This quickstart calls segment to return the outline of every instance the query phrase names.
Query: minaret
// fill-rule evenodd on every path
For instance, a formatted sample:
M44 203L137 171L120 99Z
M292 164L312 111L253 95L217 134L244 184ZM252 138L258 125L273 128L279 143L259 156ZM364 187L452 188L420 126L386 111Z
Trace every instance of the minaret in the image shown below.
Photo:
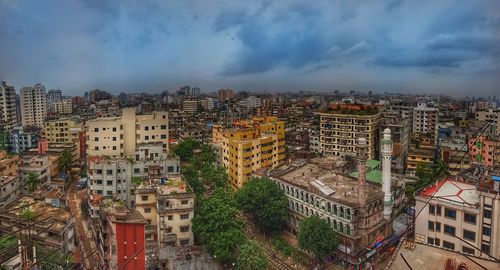
M382 160L383 158L382 165L382 190L384 193L384 219L391 219L392 207L391 181L391 158L393 147L393 143L391 139L391 132L389 128L386 128L384 131L382 143Z
M358 182L358 202L360 205L360 209L364 209L366 202L366 192L365 188L366 182L366 172L367 150L367 143L365 138L358 138L357 153L357 160Z

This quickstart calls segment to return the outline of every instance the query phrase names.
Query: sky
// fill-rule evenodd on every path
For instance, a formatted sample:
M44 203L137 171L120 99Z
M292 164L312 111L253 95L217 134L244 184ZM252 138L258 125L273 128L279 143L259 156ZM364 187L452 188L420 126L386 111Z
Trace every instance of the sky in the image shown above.
M326 91L358 91L422 93L442 93L454 96L500 95L500 1L490 0L475 1L443 0L406 1L402 0L376 1L297 1L293 0L273 1L233 1L212 0L194 1L144 0L52 0L46 1L0 0L0 79L18 88L43 83L47 89L60 88L66 95L79 95L96 87L114 93L175 91L182 85L199 86L204 93L226 88L249 91L270 92L305 90Z

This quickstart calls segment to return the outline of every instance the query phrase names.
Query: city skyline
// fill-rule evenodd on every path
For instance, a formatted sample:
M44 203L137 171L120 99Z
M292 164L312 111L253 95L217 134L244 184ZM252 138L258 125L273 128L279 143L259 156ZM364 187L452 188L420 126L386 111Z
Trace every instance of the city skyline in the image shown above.
M500 25L499 4L493 1L471 2L463 1L444 1L421 4L405 1L386 1L374 3L358 3L318 1L312 4L301 1L258 1L253 4L237 1L221 1L193 2L151 1L139 4L131 1L57 1L48 3L31 1L21 2L0 1L0 33L8 41L0 44L0 79L19 89L39 82L45 84L47 89L60 88L67 94L76 95L95 88L100 88L114 93L125 92L159 92L163 90L173 91L186 84L200 87L204 93L223 88L248 91L351 90L379 92L440 93L456 96L489 96L498 92L500 64L500 53L498 29Z

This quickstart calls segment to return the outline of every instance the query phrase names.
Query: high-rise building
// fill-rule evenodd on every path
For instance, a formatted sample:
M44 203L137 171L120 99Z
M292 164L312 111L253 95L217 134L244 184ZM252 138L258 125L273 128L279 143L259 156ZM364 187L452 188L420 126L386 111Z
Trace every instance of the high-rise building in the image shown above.
M184 100L182 104L182 108L184 112L192 113L197 112L198 106L198 101L196 100Z
M257 108L261 106L261 99L258 97L254 96L250 96L244 99L239 102L240 106L248 108Z
M65 99L63 100L62 100L52 103L51 112L59 114L71 114L72 112L72 100L70 99Z
M62 91L59 89L50 89L47 94L47 106L49 111L52 112L53 112L54 108L55 107L53 107L56 102L60 102L62 99Z
M214 125L212 129L212 141L217 147L221 148L223 166L226 168L230 183L234 189L241 187L255 171L265 167L274 168L284 163L285 159L285 138L284 121L278 121L277 117L255 118L249 121L238 121L233 124L234 128L225 130L219 125Z
M87 121L86 126L87 155L92 156L130 157L134 154L138 145L144 143L162 143L164 151L168 151L168 113L164 111L156 111L151 114L145 115L136 115L135 108L123 108L121 117L107 117L99 118Z
M72 119L67 118L65 119L61 119L49 121L46 122L43 132L43 137L47 139L48 143L67 143L74 144L76 147L80 157L84 157L85 149L84 131L84 127L83 123L76 121Z
M201 89L198 87L193 87L191 90L191 95L195 97L199 96L201 93Z
M438 123L438 108L430 107L425 103L418 103L417 107L413 108L413 134L423 134L428 133L434 135L436 138L438 129L437 127Z
M16 98L15 90L13 86L8 86L3 80L0 84L0 129L4 129L9 130L15 126L16 126L17 122Z
M345 157L347 155L354 156L356 153L356 144L357 138L362 137L366 138L368 150L367 151L368 159L373 159L378 156L379 147L379 132L381 115L378 111L377 107L365 105L349 105L334 105L325 111L317 113L320 115L320 146L321 152L325 155Z
M46 118L47 112L46 94L45 87L41 84L37 84L33 87L25 87L21 88L20 97L20 103L22 118L22 126L30 126L43 127Z
M229 89L221 89L219 90L218 91L218 101L221 102L231 99L234 97L234 93L233 90Z

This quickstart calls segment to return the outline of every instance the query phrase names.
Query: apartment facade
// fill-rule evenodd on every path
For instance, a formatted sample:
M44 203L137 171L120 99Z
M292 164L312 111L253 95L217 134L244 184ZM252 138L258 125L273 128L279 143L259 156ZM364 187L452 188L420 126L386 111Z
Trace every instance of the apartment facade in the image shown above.
M9 130L16 126L17 122L16 99L16 95L15 88L6 84L3 80L0 84L0 129L4 129Z
M378 155L379 150L380 122L381 116L377 108L365 106L347 106L340 105L333 107L328 111L318 113L320 117L320 148L322 153L326 156L338 156L345 157L346 155L355 156L356 152L356 142L359 137L366 138L368 146L368 159L375 159Z
M192 113L196 113L198 109L198 100L184 100L182 103L182 108L183 112Z
M233 90L229 89L221 89L219 90L218 91L218 101L221 102L231 99L234 97L234 93Z
M85 128L86 132L86 151L88 156L130 157L134 154L138 144L147 143L162 143L163 150L168 152L168 113L164 111L158 112L154 112L148 115L136 115L135 108L123 108L121 117L105 117L87 121Z
M277 119L277 117L268 117L258 118L256 117L248 121L238 121L233 124L236 128L228 129L224 129L219 125L214 125L212 129L212 142L221 149L222 162L227 171L230 184L235 189L241 187L255 171L265 167L270 168L274 168L284 163L285 159L285 139L284 122Z
M500 156L500 142L498 139L489 137L484 135L474 137L470 136L467 143L468 145L469 152L468 152L470 160L475 164L480 164L486 167L491 168L499 163Z
M18 166L20 162L19 155L11 155L6 152L7 151L0 151L0 175L6 176L10 176L17 175L18 173Z
M62 119L47 121L45 122L45 126L43 130L43 138L47 140L49 144L54 143L70 143L76 146L80 157L84 157L85 149L84 130L85 128L83 123L72 119L66 118L67 119Z
M432 134L437 137L438 113L439 113L438 108L430 107L425 103L419 103L413 110L413 133L418 134Z
M477 111L475 114L475 120L485 122L490 121L492 126L495 126L496 136L500 136L500 110L498 109L487 109L489 110Z
M441 180L436 184L425 188L416 197L416 213L422 211L416 220L415 240L418 242L486 259L491 259L487 254L500 259L500 216L498 212L500 208L499 186L500 177L496 176L498 180L494 180L489 175L486 180L478 186L457 181L455 177L448 177ZM430 199L430 203L427 205L430 196L435 196ZM494 182L497 182L496 189Z
M55 102L52 105L52 111L53 113L62 114L71 114L72 112L72 100L70 99L63 99L63 100Z
M18 173L20 180L20 188L21 192L25 192L24 186L24 182L27 176L31 171L38 175L42 186L49 184L51 179L50 172L50 164L49 159L47 155L22 155L20 158L20 162L18 168Z
M47 115L47 107L45 86L41 84L37 84L33 87L25 87L21 88L20 95L20 104L22 120L22 126L34 126L42 128Z
M148 223L145 234L146 242L146 254L148 265L152 267L161 267L161 269L171 269L167 267L168 260L166 252L169 247L182 247L194 245L194 238L191 221L194 216L194 212L195 196L188 184L182 180L180 175L167 177L163 177L159 175L152 175L139 186L136 188L136 210L144 216Z

